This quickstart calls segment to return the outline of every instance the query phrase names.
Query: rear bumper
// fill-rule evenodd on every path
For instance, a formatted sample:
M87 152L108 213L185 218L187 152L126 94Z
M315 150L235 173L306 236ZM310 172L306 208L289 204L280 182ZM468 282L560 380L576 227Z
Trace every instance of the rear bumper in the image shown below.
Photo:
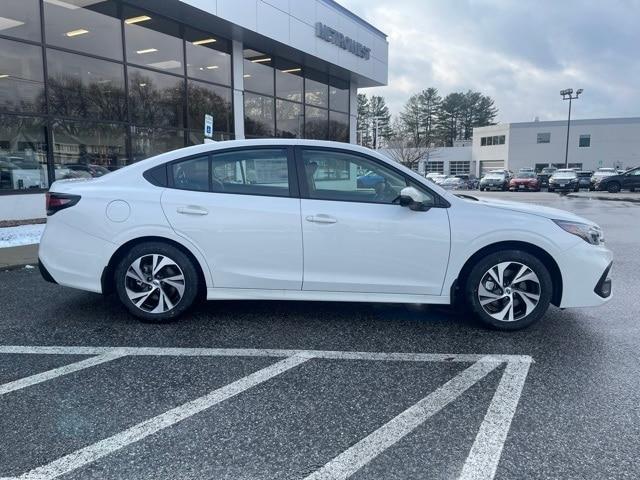
M53 277L46 268L41 260L39 259L38 263L38 267L41 274L41 275L45 281L52 283L57 284L57 283Z

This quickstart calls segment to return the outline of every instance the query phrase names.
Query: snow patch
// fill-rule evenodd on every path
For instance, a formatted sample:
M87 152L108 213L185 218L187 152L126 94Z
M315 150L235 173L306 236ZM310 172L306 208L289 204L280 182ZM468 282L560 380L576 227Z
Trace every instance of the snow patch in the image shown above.
M39 243L46 224L36 224L34 225L26 225L11 227L0 228L0 248L12 247Z

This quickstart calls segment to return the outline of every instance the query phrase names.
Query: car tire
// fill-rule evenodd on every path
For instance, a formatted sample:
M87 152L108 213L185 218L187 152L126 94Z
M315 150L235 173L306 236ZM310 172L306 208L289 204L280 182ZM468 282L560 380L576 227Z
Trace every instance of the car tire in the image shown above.
M616 193L620 192L621 188L621 185L617 182L610 182L612 183L608 183L606 188L609 193Z
M116 291L121 302L132 314L144 322L153 323L164 323L174 320L186 312L194 303L198 296L199 288L199 277L193 261L181 250L169 244L161 242L149 242L136 245L119 261L115 269L114 276Z
M507 331L518 330L529 326L541 319L545 315L551 301L553 289L552 279L548 269L538 258L527 252L519 250L507 250L493 253L483 257L472 267L465 284L465 297L468 305L475 315L484 325L495 329ZM502 280L502 285L498 286L498 280Z

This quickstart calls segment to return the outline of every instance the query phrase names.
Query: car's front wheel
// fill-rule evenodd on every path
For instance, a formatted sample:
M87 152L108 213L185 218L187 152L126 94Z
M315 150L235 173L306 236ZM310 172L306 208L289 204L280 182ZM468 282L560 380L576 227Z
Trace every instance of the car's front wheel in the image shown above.
M607 185L607 191L610 193L616 193L620 192L621 188L621 186L619 183L615 182L612 182Z
M176 247L162 242L151 242L136 245L121 259L115 270L115 278L116 290L120 300L132 314L144 321L157 323L166 322L176 318L189 309L197 298L199 283L196 267L188 256Z
M472 267L466 283L466 295L467 301L476 315L485 325L502 330L517 330L528 326L536 322L546 313L552 298L552 278L546 266L536 256L520 250L509 250L490 254L484 257Z

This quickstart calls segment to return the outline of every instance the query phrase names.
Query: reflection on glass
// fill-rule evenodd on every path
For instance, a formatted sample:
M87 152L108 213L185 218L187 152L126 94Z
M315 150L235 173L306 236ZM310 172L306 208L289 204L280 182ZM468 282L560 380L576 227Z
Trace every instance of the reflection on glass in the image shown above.
M44 84L42 60L42 51L40 47L4 39L0 39L0 109L7 111L41 112L45 110Z
M274 96L274 77L273 60L271 56L251 49L246 49L244 52L244 88L249 91Z
M302 137L302 132L304 124L304 119L303 108L301 104L278 99L276 102L276 128L277 126L276 136L283 138L298 138Z
M346 113L349 113L349 82L334 78L333 78L330 80L329 93L329 109L335 110Z
M209 34L190 29L185 30L185 36L187 71L187 76L225 85L231 85L231 63L230 46L228 41Z
M128 62L164 71L168 73L183 74L183 43L181 39L178 25L170 21L163 19L133 8L124 7L125 39Z
M86 118L126 121L126 104L125 87L123 66L119 64L55 50L49 49L47 53L49 97L51 110L54 114L67 117Z
M173 130L159 129L140 127L131 127L132 149L132 154L134 162L156 155L183 147L185 146L184 134L184 130Z
M56 180L62 179L95 176L99 176L123 166L127 163L126 140L126 128L122 126L104 123L70 122L56 121L53 126L53 142L54 170Z
M38 118L3 115L0 118L0 190L18 190L48 188L46 163L47 144L44 120Z
M245 93L244 99L245 119L245 133L247 137L273 137L275 132L274 117L274 98L249 93Z
M40 26L40 15L39 0L2 0L2 7L0 10L0 34L28 40L37 41L41 41Z
M115 59L122 60L122 46L121 23L117 16L117 4L113 1L59 0L45 0L44 5L46 39L48 44L60 47Z
M328 111L323 109L312 107L305 107L305 138L312 139L324 140L328 139Z
M345 142L349 142L349 116L346 114L331 111L329 114L329 132L328 136L329 140L336 141Z
M326 108L328 107L328 85L324 82L311 78L305 78L305 103Z
M162 127L183 127L184 97L184 79L170 75L161 74L147 70L135 68L128 68L128 75L131 116L134 124Z
M298 102L302 102L303 86L304 81L302 76L303 72L302 68L298 65L283 61L278 60L276 64L276 96L283 99L290 100Z
M205 138L203 130L192 130L188 131L187 146L198 145L204 143ZM227 133L219 131L214 131L212 140L217 141L233 140L235 137L233 133Z
M232 114L232 93L230 88L223 87L189 80L188 83L188 94L189 116L190 128L195 129L204 130L204 118L206 114L212 115L214 119L214 137L216 132L222 132L227 133L233 131Z

